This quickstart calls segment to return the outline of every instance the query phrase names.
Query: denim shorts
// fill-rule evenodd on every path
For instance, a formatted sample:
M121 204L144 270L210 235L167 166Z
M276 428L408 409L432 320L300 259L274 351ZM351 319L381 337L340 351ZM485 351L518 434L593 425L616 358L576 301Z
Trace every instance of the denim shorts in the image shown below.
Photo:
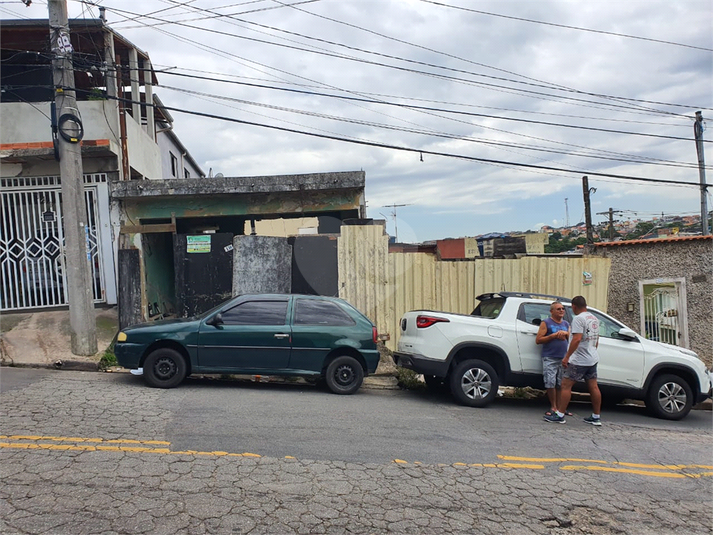
M591 379L597 379L597 364L590 366L581 366L569 364L567 368L564 371L564 377L577 382L585 382Z
M550 358L543 358L543 375L544 385L546 389L555 388L561 386L561 381L563 372L562 359Z

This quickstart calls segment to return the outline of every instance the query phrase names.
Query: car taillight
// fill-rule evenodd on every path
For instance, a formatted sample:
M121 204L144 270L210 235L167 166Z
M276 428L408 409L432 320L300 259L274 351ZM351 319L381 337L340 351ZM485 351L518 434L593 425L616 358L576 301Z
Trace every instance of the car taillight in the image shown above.
M419 315L416 320L416 328L426 328L436 323L443 322L449 322L450 320L443 318L428 316Z
M376 343L378 342L378 334L377 329L374 325L372 328L373 332L373 342Z

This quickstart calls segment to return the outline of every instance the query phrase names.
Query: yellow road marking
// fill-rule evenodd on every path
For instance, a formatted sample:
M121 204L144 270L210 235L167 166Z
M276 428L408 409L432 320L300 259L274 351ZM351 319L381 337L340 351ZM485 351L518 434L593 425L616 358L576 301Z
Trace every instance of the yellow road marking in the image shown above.
M676 478L682 479L690 476L689 475L673 472L657 472L642 470L597 466L582 466L570 465L560 467L561 470L578 470L601 471L620 473L626 473L642 475L655 477Z
M150 440L151 441L143 441L131 439L111 439L93 438L71 437L44 436L36 435L0 435L0 439L15 440L29 440L38 441L42 440L64 442L85 442L108 443L144 444L153 445L170 445L171 442Z
M29 442L23 443L18 443L0 442L0 448L21 449L38 449L60 451L107 451L162 454L171 454L176 455L180 454L193 455L218 456L245 457L260 458L261 455L246 452L244 453L231 453L220 451L205 452L191 451L172 451L167 448L150 448L144 447L85 445L55 444L33 443Z
M22 442L0 442L0 448L21 449L36 449L62 451L109 451L158 454L242 457L259 458L263 456L252 453L231 453L223 451L214 451L208 452L191 450L181 451L173 451L168 448L146 447L144 446L170 446L170 442L153 440L144 441L131 439L111 439L76 437L65 437L34 435L0 435L0 439L4 439ZM655 477L680 478L700 478L713 476L711 471L694 474L680 473L685 469L698 469L713 470L712 465L680 465L676 464L668 465L632 463L626 462L610 462L602 460L566 458L537 458L497 455L499 459L518 462L490 463L468 463L458 462L449 465L441 463L437 466L452 466L498 468L521 468L537 470L545 469L545 463L580 462L594 464L594 466L574 465L559 466L561 470L584 470L634 474ZM43 441L64 442L75 442L75 444L48 444ZM394 459L394 463L407 465L409 461ZM413 465L424 465L419 461L414 461ZM127 446L118 444L134 444L137 446ZM285 456L286 459L296 459L292 456ZM620 466L596 466L609 464Z
M603 460L578 459L574 458L533 458L521 457L498 455L497 457L504 460L508 460L526 462L582 462L595 463L608 464L608 462Z

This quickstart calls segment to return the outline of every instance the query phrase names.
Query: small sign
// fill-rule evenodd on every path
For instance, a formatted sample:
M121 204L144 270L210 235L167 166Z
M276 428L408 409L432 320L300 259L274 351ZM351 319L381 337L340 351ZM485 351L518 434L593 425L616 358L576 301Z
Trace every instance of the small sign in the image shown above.
M211 249L211 235L199 235L197 236L187 236L187 253L210 253Z
M55 222L56 218L55 216L55 212L51 211L47 211L42 214L43 222Z
M225 245L224 250L225 252L229 252L233 250L233 246L234 245L230 244L226 246Z
M593 282L593 276L591 273L584 271L583 274L583 285L586 286L591 285Z

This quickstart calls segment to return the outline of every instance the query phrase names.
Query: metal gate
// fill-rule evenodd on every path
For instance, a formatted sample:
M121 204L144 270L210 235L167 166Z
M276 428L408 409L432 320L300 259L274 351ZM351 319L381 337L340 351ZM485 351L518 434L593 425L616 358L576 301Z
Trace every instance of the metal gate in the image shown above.
M675 286L658 287L644 296L644 304L645 332L646 338L657 341L674 345L682 345L680 338L681 327L679 321L680 313L679 294Z
M65 242L63 232L61 181L59 176L45 177L17 177L0 179L1 190L0 195L0 311L68 305L65 269ZM84 186L87 215L86 237L90 260L94 302L105 302L105 281L100 239L100 227L97 190L100 184L106 184L108 175L102 174L84 175Z

